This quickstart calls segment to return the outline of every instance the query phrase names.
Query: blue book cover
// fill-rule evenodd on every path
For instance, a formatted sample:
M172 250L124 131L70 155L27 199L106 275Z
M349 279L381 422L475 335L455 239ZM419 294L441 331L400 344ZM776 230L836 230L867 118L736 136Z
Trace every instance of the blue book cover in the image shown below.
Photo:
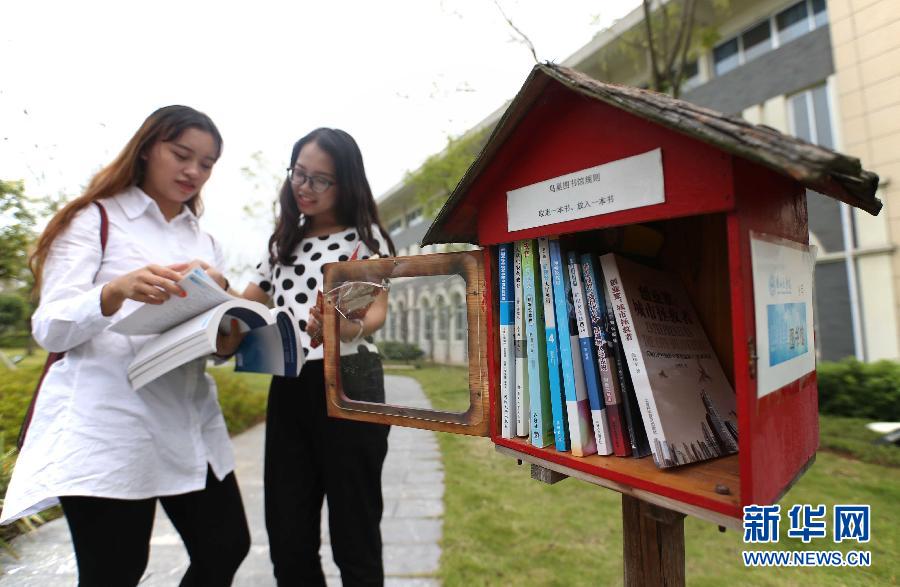
M605 296L606 291L598 265L590 254L581 254L581 262L586 304L591 322L591 328L594 339L594 348L597 354L597 366L603 392L610 439L615 455L624 457L632 455L631 440L627 430L621 389L624 384L624 375L618 367L615 352L616 344L608 329L611 316L609 312L611 306Z
M538 447L544 447L553 442L553 424L551 415L550 394L546 354L546 342L542 300L539 293L540 281L540 271L534 240L524 240L522 248L522 275L525 324L526 350L530 405L531 429L531 444Z
M552 283L556 313L559 351L569 437L572 454L577 457L597 453L597 448L592 429L590 409L584 372L579 355L579 339L567 264L564 261L559 238L551 237L549 241Z
M546 354L555 446L558 451L569 451L569 438L566 406L563 394L556 313L554 302L551 266L549 248L549 239L545 237L537 238L540 267L540 281L542 294L546 342Z
M516 434L515 380L516 376L515 367L515 339L514 335L515 317L515 301L513 275L514 271L513 260L513 243L499 244L498 254L499 309L500 369L501 421L501 437L506 438L513 438Z
M268 373L288 377L298 377L303 364L303 357L299 345L299 333L296 322L287 312L280 310L275 312L274 323L250 330L243 339L235 354L235 370L241 372ZM241 308L233 308L226 315L240 318L249 324L250 312Z
M602 386L597 365L597 356L593 340L593 335L589 312L586 301L586 296L581 276L581 266L576 253L571 251L567 255L572 298L575 314L581 363L585 380L594 436L598 454L607 455L613 452L611 443Z

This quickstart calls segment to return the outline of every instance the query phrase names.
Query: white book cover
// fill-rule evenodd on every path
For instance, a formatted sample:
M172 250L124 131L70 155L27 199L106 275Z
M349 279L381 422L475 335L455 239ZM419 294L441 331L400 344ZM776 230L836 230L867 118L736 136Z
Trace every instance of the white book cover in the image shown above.
M655 462L662 469L735 453L739 450L735 393L724 372L685 290L676 278L662 271L638 264L614 254L607 254L600 257L607 293L610 297L644 425Z
M187 363L216 352L217 334L230 332L232 320L236 320L241 331L247 333L235 354L236 370L258 372L294 377L299 374L303 361L299 346L299 325L283 310L271 310L260 303L231 296L224 292L201 270L194 269L177 284L188 294L185 298L173 297L159 305L145 304L109 328L113 331L125 335L157 334L144 342L128 367L128 376L133 387L139 388L170 371Z

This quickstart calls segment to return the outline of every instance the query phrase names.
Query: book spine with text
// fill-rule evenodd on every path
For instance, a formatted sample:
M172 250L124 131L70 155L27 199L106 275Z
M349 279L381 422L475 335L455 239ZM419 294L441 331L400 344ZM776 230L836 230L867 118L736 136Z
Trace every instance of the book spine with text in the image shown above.
M544 316L546 343L546 352L555 445L557 451L569 451L569 440L567 414L562 384L558 332L552 281L552 273L549 248L549 240L546 236L537 239L540 268L540 279Z
M579 339L567 264L564 260L559 239L551 237L549 241L552 283L557 320L558 341L569 436L572 454L576 456L584 456L597 453L597 445L592 428L590 403L587 396L587 388L584 372L579 355Z
M585 293L581 278L581 267L576 253L570 251L567 255L570 284L578 337L578 345L590 409L592 427L598 454L603 455L612 454L613 450L610 435L606 409L602 388L597 367L596 353L593 341L588 312L585 302ZM580 362L573 358L574 363Z
M620 376L626 428L628 433L633 457L643 457L651 454L650 440L643 419L631 368L627 356L627 350L624 346L618 314L624 311L621 298L617 300L614 296L614 292L610 290L610 279L618 280L618 275L612 276L607 273L615 268L607 262L603 262L604 255L601 259L601 264L598 269L601 283L606 299L609 327L617 364Z
M631 455L631 443L625 428L624 406L622 402L620 373L615 362L611 339L608 329L607 306L605 302L603 283L598 281L597 265L590 254L582 254L581 259L582 272L587 306L591 322L591 328L598 360L598 371L603 391L610 434L614 455L623 457Z
M509 243L499 244L498 251L499 308L500 312L499 328L500 350L501 437L505 438L513 438L516 432L515 427L515 360L514 319L515 301L513 289L513 245Z
M526 347L530 408L530 438L533 445L539 447L545 447L553 442L553 426L551 413L544 320L542 297L540 293L540 271L535 242L531 240L524 240L522 251L522 273Z
M522 272L522 251L523 241L516 241L514 248L514 312L515 376L515 405L516 437L528 437L530 425L530 408L525 338L523 289Z

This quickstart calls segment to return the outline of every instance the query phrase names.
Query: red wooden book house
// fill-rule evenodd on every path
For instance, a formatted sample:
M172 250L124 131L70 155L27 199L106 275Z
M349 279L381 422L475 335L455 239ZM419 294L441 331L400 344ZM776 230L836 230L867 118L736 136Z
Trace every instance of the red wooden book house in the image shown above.
M767 358L760 351L754 291L754 240L802 250L808 243L806 189L811 189L877 215L882 203L874 196L879 179L854 159L759 126L653 92L605 84L561 66L536 65L475 161L438 214L421 243L473 243L483 250L336 264L326 269L326 287L376 276L461 275L466 283L470 401L465 412L446 412L355 401L343 394L335 335L325 340L330 414L334 416L491 437L499 452L533 464L541 474L574 476L663 508L703 518L724 526L739 527L743 505L775 503L813 462L818 444L817 384L812 347L812 366L792 379L789 373L761 381ZM636 223L664 236L657 262L683 282L736 395L740 452L730 456L665 470L658 469L651 458L576 457L551 447L536 448L526 438L506 439L500 436L497 244L554 234L614 243L617 228ZM326 332L334 332L336 315L330 303L326 310ZM599 165L605 182L583 185ZM524 198L508 193L531 185ZM576 201L593 203L590 212L575 205Z

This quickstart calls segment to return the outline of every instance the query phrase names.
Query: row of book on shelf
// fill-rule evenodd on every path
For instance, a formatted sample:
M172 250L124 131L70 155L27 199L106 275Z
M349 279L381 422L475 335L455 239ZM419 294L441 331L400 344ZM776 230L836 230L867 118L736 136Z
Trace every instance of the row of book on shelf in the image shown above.
M682 285L670 274L613 253L601 254L565 249L557 236L500 244L498 254L499 297L501 437L527 437L532 445L566 451L578 457L594 454L627 457L652 456L657 467L666 468L734 453L738 450L735 395Z

